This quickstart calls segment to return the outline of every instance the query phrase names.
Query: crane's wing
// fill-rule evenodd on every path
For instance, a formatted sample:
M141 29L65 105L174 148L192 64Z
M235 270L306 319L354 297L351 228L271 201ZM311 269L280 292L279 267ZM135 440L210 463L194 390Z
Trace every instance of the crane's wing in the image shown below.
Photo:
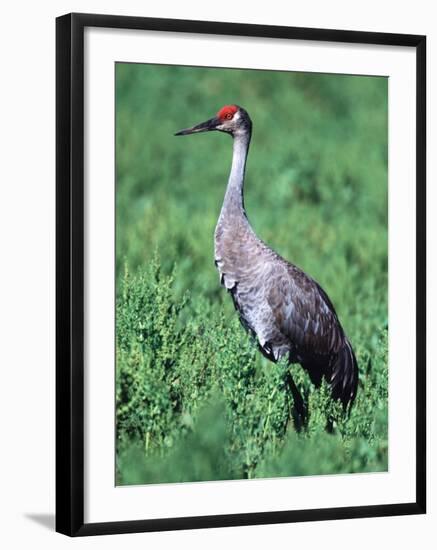
M270 281L267 299L276 321L276 325L282 334L287 337L302 357L309 355L327 356L338 353L344 342L344 334L331 301L320 285L298 268L290 264L284 269L277 270Z
M281 269L271 278L268 296L268 302L274 315L278 329L289 341L297 359L309 373L313 382L320 383L322 376L326 377L331 386L333 397L341 399L345 406L355 398L358 381L358 368L354 352L342 328L333 305L326 293L319 284L298 268L287 263L285 269Z

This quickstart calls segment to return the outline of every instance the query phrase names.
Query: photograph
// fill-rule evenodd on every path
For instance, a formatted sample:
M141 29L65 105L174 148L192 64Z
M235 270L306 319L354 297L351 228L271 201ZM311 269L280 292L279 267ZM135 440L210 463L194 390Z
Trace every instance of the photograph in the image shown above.
M432 398L437 385L437 353L431 336L437 332L437 242L437 216L432 215L437 199L437 154L437 132L432 130L437 78L437 28L430 3L420 0L404 11L395 0L360 7L342 0L289 3L193 2L91 2L7 3L4 7L2 113L2 189L4 324L2 457L2 539L4 549L111 550L127 545L130 550L269 550L272 545L311 550L429 549L437 528L437 475L429 476L429 464L437 463L437 400Z
M382 472L389 471L388 456L388 77L375 76L116 62L115 69L115 450L115 482L117 486L221 481Z

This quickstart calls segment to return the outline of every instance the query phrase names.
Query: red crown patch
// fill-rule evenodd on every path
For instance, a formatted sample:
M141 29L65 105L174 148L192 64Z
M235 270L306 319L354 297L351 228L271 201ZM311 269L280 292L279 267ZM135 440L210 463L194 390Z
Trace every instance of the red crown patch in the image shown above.
M225 105L225 106L221 108L217 114L217 117L221 120L229 120L233 118L234 114L238 111L238 107L235 105Z

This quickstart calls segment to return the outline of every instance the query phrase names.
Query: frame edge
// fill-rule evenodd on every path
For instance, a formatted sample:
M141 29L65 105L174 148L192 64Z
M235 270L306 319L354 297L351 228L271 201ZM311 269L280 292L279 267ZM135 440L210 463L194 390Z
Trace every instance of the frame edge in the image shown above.
M72 13L56 18L56 527L56 531L71 536L77 533L83 525L84 494L83 463L83 373L84 369L83 358L83 208L83 27L77 24L77 19Z
M426 36L423 36L416 48L416 502L422 513L426 513L426 363Z

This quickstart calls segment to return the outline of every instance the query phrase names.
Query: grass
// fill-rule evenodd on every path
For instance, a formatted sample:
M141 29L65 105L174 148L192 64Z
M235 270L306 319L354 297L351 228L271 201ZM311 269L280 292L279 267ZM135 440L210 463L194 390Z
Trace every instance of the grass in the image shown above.
M117 484L134 484L377 471L387 470L387 80L383 78L116 64L116 139L117 179L116 202L117 340L116 384L117 418ZM279 253L311 274L328 292L356 352L361 373L356 403L348 416L330 398L326 384L315 390L299 365L291 365L292 373L308 404L309 416L305 427L294 422L293 401L285 386L286 364L275 365L262 358L236 318L230 298L220 286L213 262L213 232L223 198L231 157L231 138L215 133L174 139L173 132L209 118L226 102L244 105L255 123L248 163L245 202L249 218L257 233Z

